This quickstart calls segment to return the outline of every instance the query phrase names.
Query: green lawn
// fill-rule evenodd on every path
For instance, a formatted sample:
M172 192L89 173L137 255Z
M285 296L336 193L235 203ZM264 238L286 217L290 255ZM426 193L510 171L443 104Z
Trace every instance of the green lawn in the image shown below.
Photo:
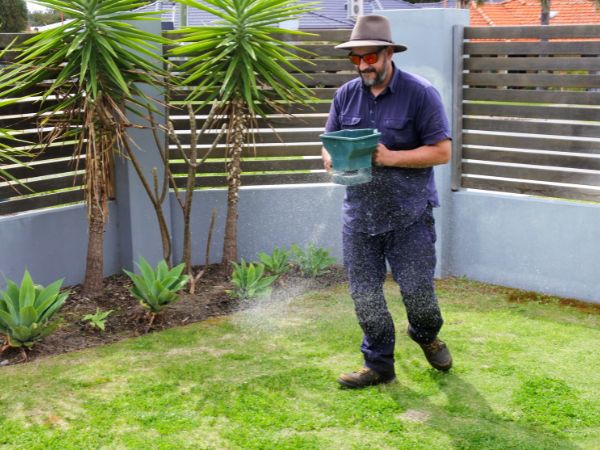
M454 353L455 367L448 375L429 369L417 345L404 336L405 316L396 288L389 282L387 294L397 323L397 383L356 391L339 389L335 381L339 372L357 368L362 363L357 348L361 335L353 314L353 308L344 286L280 303L259 302L255 308L226 317L150 335L113 345L0 369L0 447L26 449L156 448L165 449L530 449L598 449L600 445L600 315L558 305L555 300L523 303L508 302L509 290L453 278L437 284L446 322L442 335Z

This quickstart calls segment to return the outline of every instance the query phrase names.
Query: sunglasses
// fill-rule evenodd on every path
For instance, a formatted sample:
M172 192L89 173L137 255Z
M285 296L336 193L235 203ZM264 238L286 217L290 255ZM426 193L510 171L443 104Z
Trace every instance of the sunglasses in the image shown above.
M351 53L348 56L349 59L354 65L359 66L362 60L369 65L372 65L378 62L379 57L379 53L387 47L382 47L376 51L362 55L359 55Z

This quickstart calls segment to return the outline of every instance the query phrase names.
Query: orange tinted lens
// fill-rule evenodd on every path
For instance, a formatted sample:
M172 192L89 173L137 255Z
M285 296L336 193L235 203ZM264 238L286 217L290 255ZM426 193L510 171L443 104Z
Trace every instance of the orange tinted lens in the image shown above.
M351 62L355 65L360 65L361 57L357 55L349 55L349 58Z
M371 65L376 63L378 59L378 54L374 52L375 53L370 53L362 56L362 58L367 64Z
M361 62L361 58L366 63L370 65L375 64L378 60L378 53L376 52L372 52L374 53L370 53L363 55L358 55L350 54L349 57L350 61L355 65L359 66Z

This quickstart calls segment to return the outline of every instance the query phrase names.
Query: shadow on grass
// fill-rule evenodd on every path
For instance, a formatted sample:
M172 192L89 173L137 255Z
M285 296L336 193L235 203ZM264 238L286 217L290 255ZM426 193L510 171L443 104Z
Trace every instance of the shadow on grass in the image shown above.
M407 411L414 406L422 411L412 411L418 417L420 413L425 418L424 422L439 433L446 434L451 440L453 449L490 449L504 450L508 449L531 450L574 450L580 448L554 431L538 424L524 423L523 419L506 416L493 410L476 388L453 372L443 373L430 369L429 378L446 397L447 402L443 405L433 403L429 398L404 386L388 390L389 394ZM408 366L403 368L408 371Z

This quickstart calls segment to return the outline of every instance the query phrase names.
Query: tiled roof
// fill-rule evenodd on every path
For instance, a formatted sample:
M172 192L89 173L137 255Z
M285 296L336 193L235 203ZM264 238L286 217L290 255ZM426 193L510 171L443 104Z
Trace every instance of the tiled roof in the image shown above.
M529 25L540 25L541 5L540 0L505 0L497 3L489 3L478 6L471 4L470 21L471 26L506 26ZM596 24L600 23L600 11L591 0L552 0L550 25Z

